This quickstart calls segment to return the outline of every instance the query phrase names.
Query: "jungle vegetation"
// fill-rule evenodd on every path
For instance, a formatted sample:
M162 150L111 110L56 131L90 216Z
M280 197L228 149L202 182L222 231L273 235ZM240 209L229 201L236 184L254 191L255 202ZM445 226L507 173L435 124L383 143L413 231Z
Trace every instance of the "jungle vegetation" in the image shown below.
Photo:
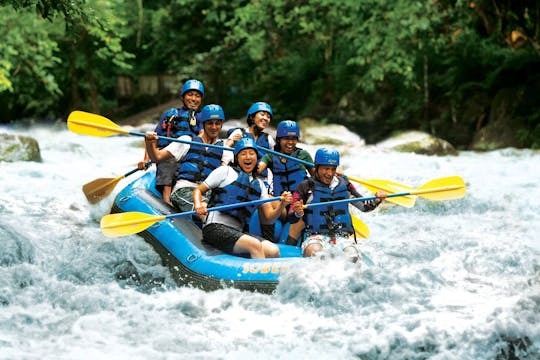
M7 123L27 118L53 119L64 118L74 108L116 117L128 116L175 97L183 81L192 77L202 80L208 93L203 102L221 104L229 118L242 116L253 101L266 101L272 105L279 119L309 117L321 122L338 122L358 131L371 143L402 129L417 129L443 136L459 147L467 147L480 129L499 120L515 135L515 146L538 148L540 144L540 3L536 0L258 0L0 0L0 94L1 122ZM154 91L142 91L141 83L149 77L164 79ZM119 90L120 81L128 81L128 93Z

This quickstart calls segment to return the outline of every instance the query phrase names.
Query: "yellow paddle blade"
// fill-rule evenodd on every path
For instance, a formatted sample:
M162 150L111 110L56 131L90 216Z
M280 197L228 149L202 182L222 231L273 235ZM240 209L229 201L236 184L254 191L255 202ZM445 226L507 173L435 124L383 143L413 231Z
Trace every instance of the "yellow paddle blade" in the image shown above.
M353 227L357 236L357 237L368 238L370 234L370 230L367 225L363 222L357 217L355 215L351 214L352 222Z
M420 196L432 200L451 200L463 198L466 191L466 186L462 178L458 176L452 176L433 180L426 183L417 189L412 191L411 194Z
M95 204L109 195L113 190L119 181L123 179L125 176L120 176L116 178L100 178L92 181L83 185L82 189L87 199L91 204Z
M380 190L384 191L389 194L397 193L406 192L413 190L413 188L409 186L393 182L388 180L370 179L362 179L355 177L351 176L347 176L347 178L353 181L357 182L361 184L372 193L375 193ZM385 200L387 201L404 207L410 208L414 206L416 199L414 196L402 196L400 197L389 198Z
M122 213L105 215L101 220L100 225L103 234L108 237L116 237L134 234L141 232L153 224L166 219L166 215L156 216L140 212L126 212Z
M102 116L95 114L82 111L72 111L69 116L67 122L69 130L75 133L86 135L101 137L106 137L121 134L129 134L129 131L123 129L110 120Z

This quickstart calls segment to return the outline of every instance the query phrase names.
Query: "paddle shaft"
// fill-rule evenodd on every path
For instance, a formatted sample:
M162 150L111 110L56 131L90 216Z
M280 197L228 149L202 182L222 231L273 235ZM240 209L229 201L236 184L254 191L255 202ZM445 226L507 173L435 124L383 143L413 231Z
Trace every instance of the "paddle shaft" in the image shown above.
M240 207L251 206L265 203L275 201L281 200L281 197L273 197L271 198L261 199L245 202L235 204L231 204L223 205L215 207L207 208L207 212L216 211L222 211ZM172 218L179 217L188 216L196 214L196 210L186 212L171 214L165 216L165 218Z
M123 175L123 177L126 177L131 175L140 170L141 169L136 168L134 169L133 169ZM152 161L149 161L144 164L145 168L150 166L152 163Z
M124 129L108 119L99 115L94 114L81 111L73 111L68 118L68 127L70 123L83 128L88 127L99 130L103 130L104 134L90 134L86 131L71 129L73 131L87 135L102 136L110 136L106 132L144 137L147 136L143 133ZM169 140L167 141L183 143L196 146L222 149L228 151L234 151L233 148L216 145L197 142L162 136L158 136L158 139ZM302 164L309 167L315 166L313 164L296 158L261 146L257 146L257 150L274 154Z
M432 193L450 191L462 188L464 187L460 185L452 185L450 186L445 186L433 188L420 189L414 190L407 192L396 193L387 195L387 198L398 197L402 196L415 195L419 195L427 193ZM304 205L304 208L323 206L325 206L342 203L347 203L361 201L368 201L377 199L377 196L369 196L371 197L354 198L335 200L326 202L314 203Z

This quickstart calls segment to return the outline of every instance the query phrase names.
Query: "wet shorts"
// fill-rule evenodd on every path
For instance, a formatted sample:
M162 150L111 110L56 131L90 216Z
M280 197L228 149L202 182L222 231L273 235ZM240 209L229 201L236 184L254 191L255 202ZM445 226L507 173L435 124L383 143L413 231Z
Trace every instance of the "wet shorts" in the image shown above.
M182 212L193 211L193 197L192 192L193 194L194 187L184 187L176 190L172 193L170 199L173 205ZM208 203L208 199L210 192L208 192L202 198L203 202Z
M307 236L302 243L301 247L303 252L307 246L314 244L320 244L325 250L332 247L336 247L341 250L351 246L355 246L356 244L354 237L354 235L349 235L345 234L339 235L332 237L326 234L312 234Z
M233 249L236 243L240 237L247 234L232 227L223 224L215 223L211 223L203 227L203 240L207 243L216 248L226 253L233 254ZM265 241L260 237L252 234L248 235L255 237L261 241Z
M176 172L178 164L175 158L171 158L157 164L156 167L156 186L172 186L176 176Z

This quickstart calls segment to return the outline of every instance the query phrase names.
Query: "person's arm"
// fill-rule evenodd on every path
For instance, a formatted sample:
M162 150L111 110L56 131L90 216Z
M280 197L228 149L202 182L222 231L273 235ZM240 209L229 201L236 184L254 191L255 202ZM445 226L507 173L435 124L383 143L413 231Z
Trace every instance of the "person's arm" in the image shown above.
M228 165L233 162L234 159L232 151L224 150L223 153L221 160L221 165L224 166Z
M269 165L272 161L272 155L270 154L265 154L261 159L258 164L257 171L257 173L261 174L263 172L269 167Z
M287 220L290 224L294 224L301 220L303 218L304 214L304 203L300 195L296 192L294 192L293 195L293 203L287 215Z
M309 185L308 181L302 181L297 187L297 188L292 195L292 204L290 207L289 212L287 216L287 221L292 224L296 223L303 218L304 214L304 204L307 199L307 194L309 189Z
M168 151L164 149L158 149L157 145L158 137L157 132L147 132L145 136L145 141L146 151L153 163L158 163L173 157L173 155Z
M268 167L267 164L261 161L258 164L257 168L257 172L258 174L262 174L267 168Z
M147 164L147 163L150 159L150 157L147 150L146 151L146 147L145 149L143 161L138 162L137 167L140 170L146 170L150 167Z
M299 153L298 151L298 159L308 162L313 164L314 163L313 159L309 153L309 152L303 149L300 149ZM310 167L304 165L306 169L310 176L314 177L315 168L314 166Z
M356 208L363 212L368 212L373 210L382 203L382 202L387 196L386 192L382 191L378 191L375 193L376 199L372 200L364 201L360 201L352 203ZM363 197L363 195L359 193L351 182L348 182L347 187L351 196L357 198Z
M292 202L292 193L286 191L281 194L281 200L262 204L259 208L259 211L262 216L261 219L261 224L272 224L279 218L286 207L288 205Z
M197 213L200 216L204 216L208 213L206 205L202 200L203 196L209 189L208 185L207 185L203 182L202 182L194 189L192 193L193 199L194 209Z
M236 129L234 130L233 130L225 142L224 142L226 146L233 147L239 139L240 140L243 136L243 134L241 129Z

